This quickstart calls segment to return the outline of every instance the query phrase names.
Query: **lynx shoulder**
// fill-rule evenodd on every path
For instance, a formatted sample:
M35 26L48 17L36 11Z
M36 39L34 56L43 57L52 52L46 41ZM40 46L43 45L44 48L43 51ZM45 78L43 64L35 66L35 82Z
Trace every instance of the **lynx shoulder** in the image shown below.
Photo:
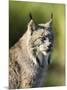
M43 85L43 80L47 72L48 66L49 57L50 57L53 45L54 37L53 38L52 23L51 25L52 21L52 17L47 23L43 24L36 24L32 18L31 19L28 24L27 29L27 31L25 33L14 46L10 48L9 55L9 88L12 89L20 88L35 87L39 87Z

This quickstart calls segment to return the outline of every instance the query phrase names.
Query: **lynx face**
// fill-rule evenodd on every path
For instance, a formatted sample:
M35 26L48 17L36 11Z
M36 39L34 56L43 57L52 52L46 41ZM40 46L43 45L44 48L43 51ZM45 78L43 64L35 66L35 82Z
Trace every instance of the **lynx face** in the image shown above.
M31 37L29 41L32 51L32 52L35 57L39 57L38 56L40 53L44 55L46 55L51 52L53 45L54 37L53 36L52 27L51 23L52 25L52 19L51 17L50 21L44 24L38 24L37 26L33 20L31 20L28 26L30 27L31 31Z

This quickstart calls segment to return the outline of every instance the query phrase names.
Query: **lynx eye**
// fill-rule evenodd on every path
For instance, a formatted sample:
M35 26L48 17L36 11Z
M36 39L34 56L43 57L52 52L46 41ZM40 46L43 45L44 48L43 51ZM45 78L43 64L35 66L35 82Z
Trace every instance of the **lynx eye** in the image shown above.
M42 41L46 40L46 37L42 37Z
M45 29L45 27L40 27L43 29Z
M50 35L52 34L48 34L47 36L46 34L46 39L48 37L50 41L54 38Z

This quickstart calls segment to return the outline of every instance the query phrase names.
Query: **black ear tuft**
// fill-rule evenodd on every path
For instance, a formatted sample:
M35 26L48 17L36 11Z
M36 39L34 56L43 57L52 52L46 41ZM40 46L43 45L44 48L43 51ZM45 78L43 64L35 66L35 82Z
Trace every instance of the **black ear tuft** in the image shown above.
M33 14L29 13L30 21L32 19L32 15Z
M53 17L53 13L51 13L51 20Z

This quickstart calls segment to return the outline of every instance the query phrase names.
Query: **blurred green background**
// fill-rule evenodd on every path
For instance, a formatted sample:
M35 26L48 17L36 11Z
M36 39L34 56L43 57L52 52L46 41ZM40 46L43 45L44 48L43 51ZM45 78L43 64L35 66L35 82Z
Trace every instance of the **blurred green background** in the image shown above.
M51 14L52 12L53 14L53 28L55 40L54 44L54 48L52 54L52 64L49 65L47 77L45 84L45 86L61 86L65 85L65 58L64 60L65 53L64 55L65 38L64 33L65 35L65 5L63 4L57 4L43 3L27 2L13 1L9 1L9 47L13 46L19 39L24 33L25 32L27 28L27 24L29 21L29 13L31 12L33 17L37 23L44 23L48 21L49 21Z

